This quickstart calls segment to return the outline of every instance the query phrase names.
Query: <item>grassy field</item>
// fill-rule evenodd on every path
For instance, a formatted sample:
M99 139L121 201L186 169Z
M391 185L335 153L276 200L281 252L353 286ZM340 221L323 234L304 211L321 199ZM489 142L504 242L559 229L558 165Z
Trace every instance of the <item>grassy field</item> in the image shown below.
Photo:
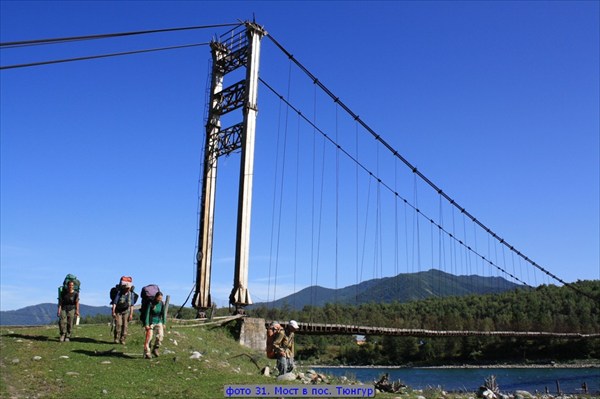
M273 375L264 377L260 371L266 366L275 368L275 361L266 358L265 354L241 346L234 338L230 328L217 326L189 327L170 325L165 335L160 357L149 360L142 357L144 336L142 327L139 323L131 325L126 345L113 344L109 325L87 324L77 326L70 342L59 343L58 326L28 327L4 327L0 329L0 398L123 398L224 398L224 385L262 385L279 384ZM199 352L203 355L198 359L190 359L192 352ZM299 385L299 380L280 384ZM390 394L377 397L395 397Z
M226 327L167 328L160 357L149 360L142 357L144 335L140 324L130 325L130 334L126 345L114 345L109 325L79 325L70 342L59 343L57 326L22 328L1 328L0 333L0 362L1 380L0 393L2 398L138 398L147 397L170 398L224 398L223 389L224 384L269 384L275 382L274 378L263 376L251 356L261 368L269 364L268 358L239 345L233 338ZM202 354L201 359L189 359L194 350Z
M277 384L301 385L301 381L278 382L275 377L262 375L261 370L266 366L275 368L275 361L269 359L262 353L243 347L234 339L231 326L217 326L187 327L171 323L167 329L160 356L149 360L142 357L144 333L139 323L130 324L130 333L126 345L113 344L109 324L86 324L78 326L70 342L59 343L57 326L29 327L0 327L0 398L187 398L225 398L224 385L263 386ZM443 399L473 398L475 394L447 395L436 389L412 392L409 388L404 394L376 393L379 398L415 399L419 396L428 399ZM330 378L328 382L333 385L350 385L348 381L343 382ZM198 352L203 355L198 359L190 359L192 352ZM307 372L300 367L300 372ZM589 398L593 396L578 396Z

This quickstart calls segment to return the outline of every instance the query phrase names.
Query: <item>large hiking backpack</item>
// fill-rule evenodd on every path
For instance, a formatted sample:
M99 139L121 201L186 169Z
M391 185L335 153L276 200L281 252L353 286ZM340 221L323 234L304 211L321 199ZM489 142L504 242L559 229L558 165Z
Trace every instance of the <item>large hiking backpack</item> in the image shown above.
M74 291L78 293L79 293L80 289L80 282L76 276L72 274L67 274L63 282L62 286L58 286L58 299L60 300L63 290L67 290L68 288L68 283L72 281L73 281L74 285Z
M142 299L140 313L140 319L143 323L145 317L146 309L150 306L156 295L160 290L159 286L154 284L149 284L151 285L144 286L141 291L141 297Z
M281 328L280 324L275 324L274 326L273 324L267 329L266 350L266 354L269 359L274 359L277 357L276 354L273 344L276 337L277 333Z
M128 276L122 276L118 284L111 288L109 296L110 296L110 304L112 304L117 296L124 286L128 286L131 288L130 292L132 296L131 299L131 305L133 305L138 301L139 296L134 290L136 289L132 283L132 277Z
M132 287L133 281L132 277L130 276L121 276L119 284L122 286L127 286Z

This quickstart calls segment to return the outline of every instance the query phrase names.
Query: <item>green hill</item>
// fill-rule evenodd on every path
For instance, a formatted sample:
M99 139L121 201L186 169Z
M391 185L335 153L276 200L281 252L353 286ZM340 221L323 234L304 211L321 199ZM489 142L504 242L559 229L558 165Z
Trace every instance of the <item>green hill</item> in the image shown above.
M293 310L299 310L308 305L315 306L323 306L328 303L336 303L348 305L356 305L367 304L371 302L382 303L400 302L401 303L430 298L440 298L452 296L480 295L500 293L524 287L509 281L501 277L487 277L475 275L459 276L434 269L426 271L414 273L403 273L393 277L374 279L339 289L332 289L319 286L311 286L283 298L267 303L257 303L249 308L264 306L271 308L278 308L287 307Z

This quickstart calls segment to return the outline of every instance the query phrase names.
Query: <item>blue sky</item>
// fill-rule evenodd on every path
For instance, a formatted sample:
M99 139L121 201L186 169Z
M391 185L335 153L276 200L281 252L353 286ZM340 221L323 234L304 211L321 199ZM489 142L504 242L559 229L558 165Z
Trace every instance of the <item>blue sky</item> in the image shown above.
M600 123L599 2L516 2L226 2L105 2L1 1L0 26L1 42L230 23L255 18L257 22L395 149L462 206L524 254L567 282L600 278L599 241ZM57 286L67 272L80 276L83 304L107 305L109 288L123 275L132 275L137 286L155 282L180 305L193 287L200 171L210 53L207 46L178 50L0 71L1 215L1 310L54 301ZM417 225L413 212L393 204L393 197L362 173L357 175L354 164L331 149L313 129L287 110L263 84L260 88L249 284L254 301L273 299L314 283L335 289L371 278L438 267L457 274L490 274L422 219ZM342 146L424 212L531 285L553 283L474 231L474 227L432 193L326 97L266 38L262 40L261 77L288 98ZM1 50L1 66L209 41L227 29L213 29ZM220 159L212 286L217 305L226 306L233 275L235 212L239 155Z

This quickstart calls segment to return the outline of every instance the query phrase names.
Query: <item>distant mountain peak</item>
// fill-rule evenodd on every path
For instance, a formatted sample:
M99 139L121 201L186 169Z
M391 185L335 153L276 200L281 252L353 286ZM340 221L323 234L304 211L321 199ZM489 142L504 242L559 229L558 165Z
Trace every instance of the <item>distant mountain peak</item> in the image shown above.
M511 282L501 277L494 276L462 275L458 276L438 269L428 269L430 270L411 273L405 273L394 276L368 280L363 282L338 289L326 288L318 285L307 287L295 293L271 302L255 304L251 306L267 305L271 307L279 308L287 306L295 310L300 310L305 306L323 306L328 303L337 303L355 305L373 302L379 303L402 302L425 299L431 297L461 296L475 294L479 295L505 292L523 286Z

